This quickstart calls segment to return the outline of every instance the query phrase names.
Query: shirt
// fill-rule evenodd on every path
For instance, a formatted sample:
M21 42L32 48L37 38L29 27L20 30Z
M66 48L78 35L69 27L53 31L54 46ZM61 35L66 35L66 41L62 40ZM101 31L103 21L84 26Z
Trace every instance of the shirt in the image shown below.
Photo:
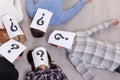
M35 4L35 0L26 0L26 9L28 14L32 19L34 17L38 8L40 8L48 10L53 13L53 15L50 21L50 25L57 25L62 24L66 22L72 18L74 15L75 17L75 14L83 8L86 3L86 0L81 0L75 5L71 8L66 10L61 9L63 8L63 4L64 0L38 0L37 4L36 2Z
M86 80L96 80L96 79L94 75L89 69L87 65L88 64L90 64L97 68L106 69L112 71L114 71L118 66L119 68L120 62L120 43L113 43L105 41L101 41L96 39L94 39L94 35L95 36L99 33L100 33L109 28L112 26L114 26L111 21L112 20L110 20L95 26L87 30L81 31L79 31L75 34L77 35L74 41L74 43L71 50L67 50L69 51L69 58L72 63L75 67L80 73L84 78Z
M17 23L21 22L23 19L23 13L21 5L21 0L3 0L5 1L1 1L0 4L0 28L3 28L2 22L1 18L5 15L8 14L6 15L11 15L15 17Z
M28 72L26 76L26 79L24 80L68 80L66 76L63 72L60 67L58 67L55 69L48 68L44 70L40 68L37 68L33 71Z
M0 57L0 80L18 80L19 74L17 70L13 64L3 57Z

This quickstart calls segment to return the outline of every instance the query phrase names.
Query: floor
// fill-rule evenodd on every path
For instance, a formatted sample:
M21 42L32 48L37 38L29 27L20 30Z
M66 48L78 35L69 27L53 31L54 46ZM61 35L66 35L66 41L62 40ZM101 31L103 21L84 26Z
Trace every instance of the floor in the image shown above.
M64 72L67 76L69 80L84 80L69 61L67 57L67 54L65 49L63 48L58 49L54 47L47 43L48 38L51 32L55 30L55 29L60 30L62 30L74 32L81 30L86 29L93 26L94 25L98 24L106 20L110 20L111 19L116 18L120 20L120 0L92 0L92 2L86 5L82 11L81 11L73 18L68 22L64 24L56 26L49 26L48 30L47 31L45 36L41 38L34 38L31 34L30 29L29 31L29 26L31 22L31 20L27 14L25 8L25 0L20 0L22 1L22 5L24 13L24 21L23 21L20 23L22 27L27 38L27 42L25 42L25 44L28 48L27 49L24 53L21 60L19 61L15 61L14 63L19 72L19 80L24 80L25 76L28 71L30 71L30 66L27 61L26 57L27 51L35 48L39 46L42 46L46 48L52 57L53 61L57 64L62 68ZM96 37L98 39L107 41L118 42L120 41L120 25L119 23L118 27L114 27L110 29L105 32L104 32L100 35ZM120 80L120 74L114 72L110 72L106 70L97 69L93 68L90 68L95 75L98 80ZM64 3L63 8L66 9L70 8L71 7L76 4L79 0L65 0Z

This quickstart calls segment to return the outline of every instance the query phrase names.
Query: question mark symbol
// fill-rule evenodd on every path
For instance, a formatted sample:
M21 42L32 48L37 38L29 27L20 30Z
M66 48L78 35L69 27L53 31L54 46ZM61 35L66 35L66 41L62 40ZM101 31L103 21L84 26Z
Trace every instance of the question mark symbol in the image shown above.
M45 60L42 58L44 54L45 53L41 50L39 50L39 52L38 50L36 54L39 56L40 54L41 60Z
M43 13L41 18L37 20L37 24L41 26L42 25L44 24L44 21L42 20L45 15L45 13Z
M12 21L11 17L10 19L11 23L10 29L12 29L10 30L14 32L18 30L18 27L15 25L14 24Z
M15 44L10 45L12 46L11 50L7 50L9 51L7 52L10 53L12 52L10 51L14 49L18 49L19 47L19 45Z
M67 40L68 40L68 38L64 38L60 33L58 33L53 37L57 40L60 40L61 38Z

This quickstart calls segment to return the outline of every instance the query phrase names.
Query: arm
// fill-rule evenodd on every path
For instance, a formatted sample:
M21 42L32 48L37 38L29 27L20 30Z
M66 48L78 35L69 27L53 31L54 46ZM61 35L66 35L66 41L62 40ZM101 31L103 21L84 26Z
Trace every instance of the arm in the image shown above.
M100 33L113 26L117 25L117 24L116 25L114 20L110 20L103 23L102 23L87 30L85 30L85 32L88 36L94 36L97 35L98 33ZM118 21L118 20L117 21ZM118 22L119 23L119 22Z
M60 67L56 67L59 69L57 69L58 71L57 75L58 73L58 80L68 80L67 76L66 76L63 71Z
M96 80L93 74L88 68L87 66L82 60L75 56L74 55L71 59L71 61L74 66L81 75L85 80Z
M61 23L63 23L69 20L74 16L76 15L74 14L76 14L81 10L82 10L86 3L86 0L80 0L76 5L71 8L67 10L62 12L63 13L59 15L61 15L60 21L61 19Z
M23 13L21 4L21 0L15 0L15 6L17 10L16 13L17 18L16 16L17 22L21 22L23 19Z
M32 80L35 75L30 72L29 71L26 75L25 80Z
M26 8L28 15L32 18L33 18L36 11L35 7L34 4L35 6L35 1L33 0L26 0Z

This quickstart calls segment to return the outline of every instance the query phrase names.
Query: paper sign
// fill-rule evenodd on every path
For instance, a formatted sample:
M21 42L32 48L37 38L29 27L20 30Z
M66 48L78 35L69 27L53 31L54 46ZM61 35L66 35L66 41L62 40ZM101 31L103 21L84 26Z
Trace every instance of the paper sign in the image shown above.
M24 45L12 39L8 41L0 47L0 54L6 58L6 59L12 63L15 61L15 60L26 48Z
M49 43L63 47L70 49L71 49L74 39L76 34L72 32L69 32L56 30L53 32L52 33L49 38L48 43Z
M32 28L34 28L40 30L44 32L46 32L48 26L51 18L53 14L53 13L47 10L38 8L38 9L34 18L30 26Z
M37 48L32 52L33 60L36 68L37 67L41 65L47 65L45 66L49 67L49 65L47 53L46 49L42 47L39 47Z
M16 22L14 17L10 15L6 15L2 17L2 21L5 27L8 34L9 38L12 38L18 35L24 35L24 34L21 29L18 23Z

